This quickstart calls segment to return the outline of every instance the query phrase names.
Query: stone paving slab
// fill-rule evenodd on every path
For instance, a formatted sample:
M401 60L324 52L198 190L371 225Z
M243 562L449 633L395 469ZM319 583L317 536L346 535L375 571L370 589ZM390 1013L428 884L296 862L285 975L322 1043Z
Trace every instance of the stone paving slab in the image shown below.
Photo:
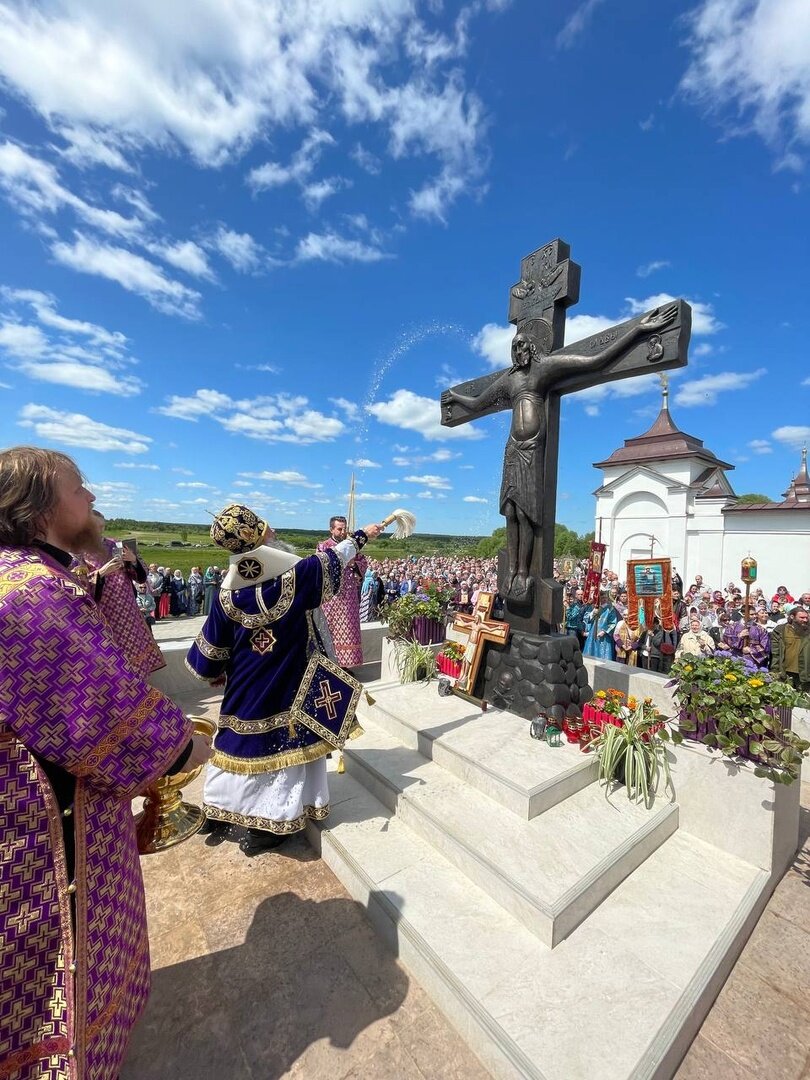
M271 1080L278 1077L335 1080L353 1078L397 1080L488 1080L489 1073L377 936L361 905L353 901L300 833L274 852L247 859L238 848L239 829L233 829L226 840L215 847L198 835L172 849L143 858L154 984L147 1010L135 1030L121 1080ZM190 802L201 802L201 779L183 793Z

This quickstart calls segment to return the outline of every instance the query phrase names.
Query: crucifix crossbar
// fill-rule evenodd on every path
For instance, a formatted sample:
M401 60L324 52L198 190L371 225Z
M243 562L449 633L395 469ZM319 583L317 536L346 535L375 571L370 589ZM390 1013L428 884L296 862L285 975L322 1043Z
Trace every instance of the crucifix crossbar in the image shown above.
M506 448L499 508L506 518L508 543L499 563L499 591L505 600L506 618L512 628L534 633L551 631L562 619L562 587L553 579L553 562L561 396L604 383L686 365L692 310L680 299L564 347L565 310L579 299L580 267L569 258L571 248L558 238L522 260L520 281L510 289L509 319L516 327L510 368L464 382L442 393L441 424L453 427L504 409L512 409L512 422Z

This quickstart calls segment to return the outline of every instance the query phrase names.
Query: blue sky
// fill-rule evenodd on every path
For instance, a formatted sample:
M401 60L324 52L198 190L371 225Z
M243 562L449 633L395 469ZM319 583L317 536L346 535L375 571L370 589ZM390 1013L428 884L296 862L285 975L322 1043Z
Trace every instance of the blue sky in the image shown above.
M85 471L107 516L198 521L233 497L248 502L280 526L316 528L345 508L350 474L356 472L359 520L375 520L398 504L413 509L424 532L488 533L500 524L497 502L507 413L449 431L439 426L440 389L503 365L508 357L507 299L523 255L560 235L582 267L581 302L569 311L568 343L656 304L661 296L684 296L695 308L689 366L672 377L672 412L679 425L735 466L733 487L780 497L797 468L810 428L807 157L810 146L810 7L805 0L595 0L558 4L537 0L284 0L171 0L0 2L0 384L4 445L25 442L67 449ZM649 425L661 402L658 382L649 376L570 396L563 405L558 519L580 532L592 528L598 460Z

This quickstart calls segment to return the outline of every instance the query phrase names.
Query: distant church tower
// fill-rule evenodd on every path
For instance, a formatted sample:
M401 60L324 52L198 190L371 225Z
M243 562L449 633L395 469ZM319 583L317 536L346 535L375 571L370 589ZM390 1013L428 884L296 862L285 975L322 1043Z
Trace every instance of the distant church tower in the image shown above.
M651 427L641 435L628 439L606 459L594 464L603 474L603 483L596 491L596 536L600 531L607 548L605 565L617 571L623 579L627 559L649 557L652 546L653 555L668 556L683 578L700 571L707 575L710 565L719 568L722 560L723 508L737 498L726 475L734 466L720 459L697 438L681 431L670 414L668 384L665 376L662 380L662 402L660 411Z
M698 572L711 586L723 588L729 581L739 581L741 560L751 554L759 563L758 583L769 597L781 583L801 593L810 585L808 573L808 536L810 532L810 484L806 447L802 450L800 467L780 502L739 503L726 474L734 467L716 457L700 440L679 430L669 411L667 382L664 375L661 409L651 428L643 434L626 440L609 458L594 465L603 472L603 482L596 492L596 533L607 546L605 565L624 578L627 560L653 555L669 557L688 587Z

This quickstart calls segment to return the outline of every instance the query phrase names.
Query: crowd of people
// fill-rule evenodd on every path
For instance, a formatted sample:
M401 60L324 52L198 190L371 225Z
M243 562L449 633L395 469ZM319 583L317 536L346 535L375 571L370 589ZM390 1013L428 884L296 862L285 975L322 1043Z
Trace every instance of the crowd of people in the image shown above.
M470 556L422 556L408 558L375 560L370 558L360 590L360 617L362 622L374 621L385 607L394 603L401 597L434 586L449 596L449 604L453 610L471 612L480 591L497 592L497 560L493 558L477 558Z
M192 567L188 577L184 577L181 570L160 566L152 562L149 566L145 583L138 590L138 604L147 621L151 624L162 618L207 614L210 609L214 592L221 587L222 576L219 567L208 567L204 576L199 567Z
M804 691L810 691L810 589L795 595L783 584L769 598L759 586L751 589L747 605L740 586L731 581L724 589L709 587L699 573L686 588L678 574L673 575L671 593L673 617L671 628L666 628L657 604L652 626L631 626L627 619L628 591L614 571L603 571L599 604L585 604L583 597L584 568L579 566L566 583L564 630L579 637L585 655L643 667L668 674L674 660L686 654L697 656L719 655L741 659L751 667L773 672Z
M579 636L584 654L668 673L675 658L687 653L698 655L720 654L745 660L750 666L775 672L805 690L810 690L810 591L796 592L782 585L769 597L760 586L750 590L748 610L740 586L732 581L722 588L708 586L700 573L686 587L677 572L672 577L673 625L665 627L658 607L651 626L632 627L626 619L629 595L617 572L606 568L602 573L599 604L584 604L583 588L589 560L583 558L572 566L555 559L554 576L565 588L563 622L558 629ZM479 591L497 592L497 559L466 556L426 556L383 560L369 559L360 590L360 621L371 622L402 596L436 586L449 595L449 610L472 612ZM502 603L496 595L493 617L502 618Z

